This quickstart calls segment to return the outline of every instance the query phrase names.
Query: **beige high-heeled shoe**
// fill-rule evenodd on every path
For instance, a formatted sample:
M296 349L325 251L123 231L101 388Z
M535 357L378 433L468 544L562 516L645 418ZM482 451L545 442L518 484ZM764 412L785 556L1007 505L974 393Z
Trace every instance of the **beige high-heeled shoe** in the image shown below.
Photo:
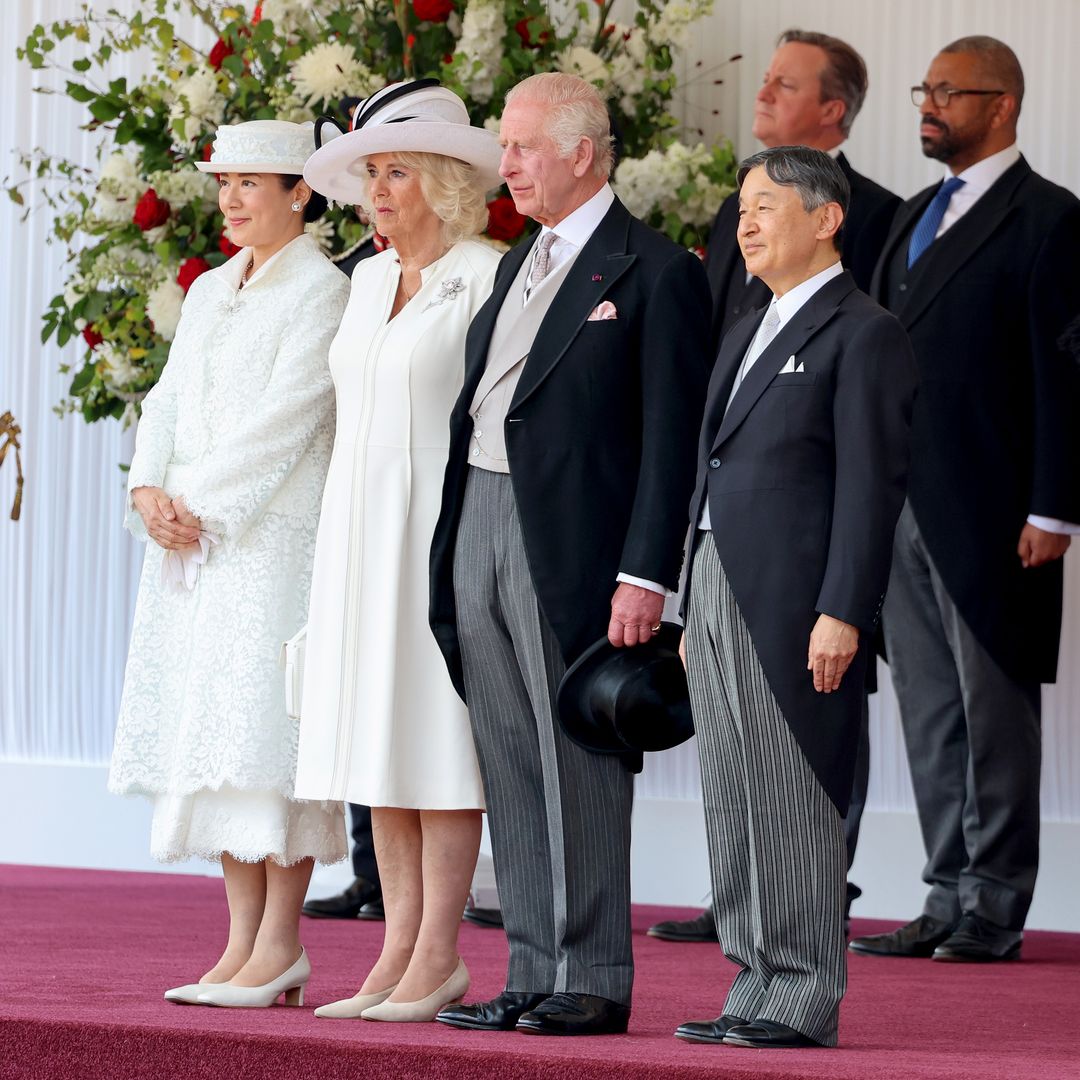
M397 1022L425 1022L434 1020L437 1013L446 1005L459 1001L468 991L470 984L470 977L464 961L459 958L458 964L451 976L431 994L425 998L415 1002L391 1002L387 1000L364 1010L361 1015L366 1020Z
M320 1018L360 1018L364 1010L384 1002L396 988L398 984L394 985L382 991L370 994L357 994L352 997L329 1003L314 1009L314 1016Z
M173 1003L198 1005L198 995L216 984L195 983L197 984L188 984L166 990L163 995L164 1000Z
M285 994L285 1004L291 1006L303 1006L304 989L310 978L311 966L306 952L303 948L297 961L280 976L263 985L252 987L235 986L229 983L203 985L203 991L197 997L198 1004L226 1007L268 1007L273 1005L281 995Z

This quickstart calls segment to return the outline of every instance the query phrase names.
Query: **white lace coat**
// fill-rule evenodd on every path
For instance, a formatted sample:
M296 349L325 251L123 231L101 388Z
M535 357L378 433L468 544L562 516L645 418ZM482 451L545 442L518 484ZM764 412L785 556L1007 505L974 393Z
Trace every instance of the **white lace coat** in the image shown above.
M335 400L326 356L348 298L349 280L328 261L311 238L303 235L286 246L238 291L250 250L202 276L192 285L162 378L144 401L128 489L150 484L184 497L191 511L222 538L211 550L193 592L168 592L161 584L162 549L150 541L143 566L109 782L110 789L118 793L186 794L227 784L239 790L272 790L292 798L298 731L285 714L283 674L278 664L279 646L305 623L319 507L333 438ZM129 498L128 527L141 539L147 536Z

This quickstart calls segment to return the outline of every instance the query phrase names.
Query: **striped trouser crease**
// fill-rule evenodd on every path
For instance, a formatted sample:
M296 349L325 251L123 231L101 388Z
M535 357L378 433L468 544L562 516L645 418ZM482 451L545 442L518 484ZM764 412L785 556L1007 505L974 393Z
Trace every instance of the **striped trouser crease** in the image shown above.
M468 705L485 792L497 885L510 951L506 989L518 992L584 992L629 1005L633 978L629 901L630 816L634 781L617 757L589 753L567 739L558 722L555 697L565 667L558 644L541 610L531 577L510 476L470 467L457 541L454 572L455 599Z
M839 1007L847 982L844 922L846 856L842 820L803 755L776 702L727 579L711 535L700 534L695 554L686 630L688 674L698 743L718 936L725 955L740 968L721 1011L747 1020L766 1019L782 1023L827 1046L836 1045Z

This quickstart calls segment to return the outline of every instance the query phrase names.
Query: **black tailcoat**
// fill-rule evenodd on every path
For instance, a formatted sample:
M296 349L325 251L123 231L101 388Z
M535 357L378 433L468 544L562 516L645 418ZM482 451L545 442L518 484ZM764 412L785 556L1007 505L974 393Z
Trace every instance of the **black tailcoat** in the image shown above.
M873 295L890 306L911 337L922 380L913 420L909 500L934 562L969 627L995 660L1015 679L1052 682L1056 675L1062 600L1062 560L1034 569L1023 569L1016 552L1020 534L1029 513L1080 523L1080 362L1059 341L1080 307L1080 201L1070 193L1040 177L1021 158L918 261L908 282L904 256L911 231L939 186L930 187L903 205L874 277Z
M867 663L873 659L872 642L888 580L895 526L904 498L911 412L917 379L910 343L896 319L855 288L850 272L828 281L789 321L751 367L725 412L736 374L760 322L762 311L745 318L726 336L713 371L698 450L698 482L690 510L696 522L707 497L713 540L773 694L811 767L841 814L846 812L852 788ZM807 661L810 634L821 612L860 628L859 650L837 693L815 692ZM803 372L780 373L791 355Z
M676 589L687 528L686 509L693 479L695 443L708 381L710 305L706 275L698 259L634 218L617 199L579 254L538 331L508 411L504 432L512 483L534 586L567 664L606 633L619 571ZM453 588L454 551L467 476L472 421L468 411L483 371L498 313L531 245L522 244L508 252L498 268L492 295L476 316L467 335L464 386L451 416L450 452L431 556L430 621L457 690L465 697ZM604 299L616 305L618 318L587 322L590 312Z
M755 277L746 283L746 267L737 241L738 197L735 193L722 204L710 231L706 262L713 302L713 320L714 342L718 345L724 334L743 316L769 303L772 294L765 284ZM836 159L851 186L851 198L841 237L843 266L851 272L857 287L868 292L875 266L888 237L893 219L902 202L898 196L853 170L842 152Z

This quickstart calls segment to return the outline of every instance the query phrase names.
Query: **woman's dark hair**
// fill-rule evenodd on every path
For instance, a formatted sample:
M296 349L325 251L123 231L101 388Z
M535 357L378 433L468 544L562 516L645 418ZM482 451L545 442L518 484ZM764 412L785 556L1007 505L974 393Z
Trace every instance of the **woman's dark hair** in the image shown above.
M326 212L328 205L327 198L313 190L311 197L304 209L303 216L304 222L312 222L317 220ZM294 187L304 178L300 175L279 174L282 187L286 191Z

